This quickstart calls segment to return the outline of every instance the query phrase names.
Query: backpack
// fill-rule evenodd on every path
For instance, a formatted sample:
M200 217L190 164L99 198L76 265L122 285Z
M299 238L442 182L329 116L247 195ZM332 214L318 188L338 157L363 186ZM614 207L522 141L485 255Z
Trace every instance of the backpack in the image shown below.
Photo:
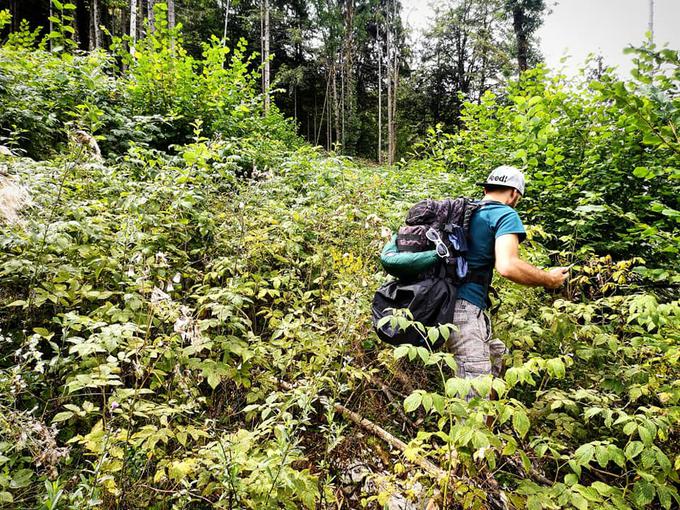
M454 305L457 295L457 289L462 283L474 281L488 287L491 277L491 272L478 273L468 270L465 257L468 245L471 216L482 206L465 197L453 199L435 200L428 199L417 203L408 212L405 223L386 245L381 254L381 262L384 269L397 279L385 283L376 291L372 304L373 326L379 338L385 342L394 345L405 344L438 346L445 340L440 338L434 345L430 345L425 335L412 326L405 329L393 328L391 321L381 321L384 317L391 316L396 309L408 309L414 321L429 327L452 322Z

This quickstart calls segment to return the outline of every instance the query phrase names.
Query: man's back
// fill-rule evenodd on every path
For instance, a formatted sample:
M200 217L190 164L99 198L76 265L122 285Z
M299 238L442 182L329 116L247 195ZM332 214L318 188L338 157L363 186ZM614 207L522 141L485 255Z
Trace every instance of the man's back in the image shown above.
M511 207L500 202L491 200L484 200L481 208L473 215L470 226L470 239L466 258L470 272L492 272L495 261L494 247L496 238L506 234L517 234L521 242L526 236L524 227L516 211ZM463 299L477 306L482 309L486 308L486 297L484 287L477 283L465 283L459 289L457 299Z

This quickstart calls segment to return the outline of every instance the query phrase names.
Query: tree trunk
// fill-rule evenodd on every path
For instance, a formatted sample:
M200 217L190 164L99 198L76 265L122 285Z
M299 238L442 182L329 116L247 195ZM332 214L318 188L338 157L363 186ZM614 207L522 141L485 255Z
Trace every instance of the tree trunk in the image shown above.
M129 25L130 47L130 53L133 57L135 53L135 46L137 38L137 0L130 0L130 20Z
M269 112L270 106L269 87L270 88L270 32L269 7L269 0L261 0L261 28L262 26L261 35L262 57L263 64L262 87L262 91L264 95L264 111L266 115Z
M382 65L383 47L380 32L380 26L378 22L377 27L378 55L378 141L377 146L378 162L382 164Z
M529 47L528 40L528 35L526 31L526 22L525 13L522 7L517 2L513 8L513 28L515 33L517 46L517 55L518 69L520 73L528 69L528 51Z
M154 34L155 30L155 13L154 8L156 1L157 0L148 0L147 4L148 14L147 14L149 25L149 32Z
M10 27L10 32L16 32L18 29L20 21L19 19L19 15L17 7L17 0L10 0L9 5L9 11L11 16ZM51 0L50 2L50 10L51 8Z
M332 83L333 103L333 107L335 134L335 141L340 143L341 139L340 124L339 105L339 101L337 87L337 75L336 62L334 61L332 69Z
M226 0L225 11L225 17L223 35L223 44L226 45L227 34L229 17L230 4L230 0Z
M343 137L342 141L343 145L343 150L347 148L346 134L348 125L351 135L353 131L356 99L356 94L354 80L354 26L353 26L355 6L355 0L346 0L345 23L345 40L343 58L343 125L342 129Z
M100 24L99 0L91 0L91 33L92 45L94 49L98 49L101 45Z
M51 18L52 18L54 14L53 12L53 8L51 0L49 2L49 33L53 33L53 23ZM49 50L52 51L53 49L53 43L51 38L49 41Z
M167 0L167 16L168 28L172 31L176 25L175 8L175 4L174 0Z
M390 164L394 164L396 159L397 147L397 103L399 83L399 54L397 50L394 57L393 78L392 103L391 107L392 111L391 141Z
M340 131L341 135L339 139L341 144L342 150L344 153L346 140L345 139L346 96L345 83L346 76L345 75L345 63L344 52L341 52L340 57L340 68L341 72L340 81L340 108L341 120L340 124L341 126Z
M393 72L392 68L393 62L393 54L395 50L394 46L393 19L388 16L387 33L387 107L388 141L388 151L387 155L388 165L392 166L393 162L392 156L393 152L392 144L393 142L393 135L392 131L394 126L393 119L393 107L392 109L394 91L393 86Z

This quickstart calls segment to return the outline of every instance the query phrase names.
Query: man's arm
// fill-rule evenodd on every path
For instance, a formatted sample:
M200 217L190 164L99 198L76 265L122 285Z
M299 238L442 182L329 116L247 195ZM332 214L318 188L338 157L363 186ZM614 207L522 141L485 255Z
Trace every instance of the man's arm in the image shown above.
M502 276L516 283L528 286L542 286L548 288L556 288L560 287L568 276L568 272L567 268L556 268L546 271L538 268L524 261L519 258L519 238L517 234L506 234L499 237L495 240L495 268Z

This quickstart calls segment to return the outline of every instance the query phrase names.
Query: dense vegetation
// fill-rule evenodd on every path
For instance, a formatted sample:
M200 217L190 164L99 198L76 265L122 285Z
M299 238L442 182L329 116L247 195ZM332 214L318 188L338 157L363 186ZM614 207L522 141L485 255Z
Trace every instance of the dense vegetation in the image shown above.
M167 5L167 27L184 27L186 53L201 60L205 42L214 37L225 38L231 46L244 39L258 64L263 62L261 89L271 93L272 100L288 118L295 119L298 133L309 142L350 155L393 161L407 155L414 139L436 122L449 127L458 125L462 102L459 93L475 100L488 90L501 91L510 76L540 60L534 33L540 25L546 6L544 0L448 0L441 2L421 49L409 37L401 17L412 9L398 0L167 0L161 4L158 0L75 0L68 2L49 0L0 0L0 10L7 7L14 17L0 34L0 39L25 27L41 37L51 30L67 37L47 40L45 46L53 50L66 46L86 51L108 48L116 39L131 50L137 41L155 32L162 18L155 15L155 5Z
M11 202L24 204L16 221L5 221L0 239L0 500L1 508L376 508L430 502L430 508L672 508L678 506L680 310L678 271L680 68L677 52L648 46L635 51L639 69L628 82L607 73L596 79L570 82L539 67L526 72L503 92L461 105L462 128L450 134L434 126L408 162L388 168L359 162L306 145L273 104L264 115L264 99L246 47L206 44L201 59L184 52L180 31L165 26L163 5L158 5L157 32L138 43L134 56L115 43L112 52L46 51L46 43L28 31L15 33L0 49L0 127L7 154L0 155L3 213ZM494 320L495 332L511 349L504 378L469 381L453 378L452 356L421 348L381 346L370 329L369 306L374 289L383 281L376 254L416 199L477 193L473 182L501 161L526 167L530 186L519 210L531 230L523 255L535 264L577 263L569 286L554 295L498 281L503 304ZM409 444L403 454L345 420L335 403L355 411ZM422 456L441 467L441 478L413 464ZM482 397L495 390L498 400L464 400L472 383ZM431 337L448 334L444 328L429 330ZM58 22L51 41L60 41Z

